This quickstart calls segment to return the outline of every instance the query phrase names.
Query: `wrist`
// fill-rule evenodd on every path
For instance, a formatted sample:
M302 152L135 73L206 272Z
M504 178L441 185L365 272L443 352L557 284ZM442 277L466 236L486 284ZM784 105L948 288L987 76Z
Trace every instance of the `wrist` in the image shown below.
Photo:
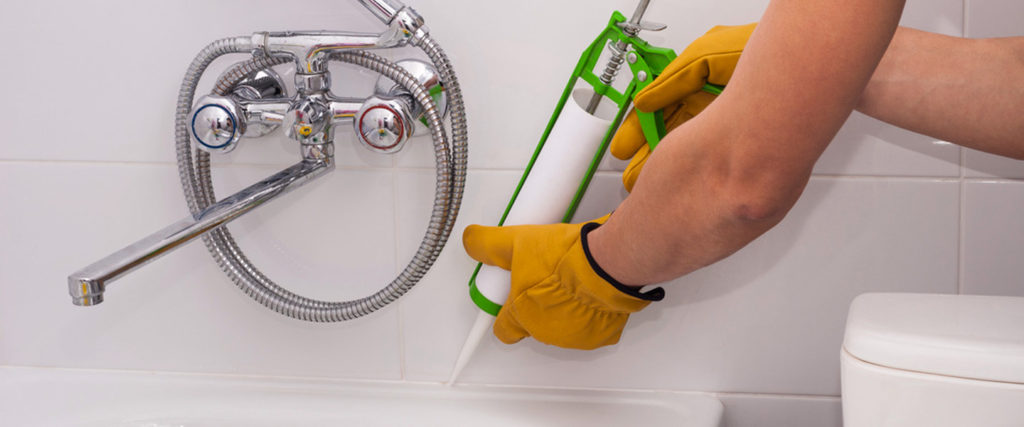
M630 263L621 261L627 260L626 254L621 253L622 246L615 244L613 237L609 232L610 228L606 225L594 223L585 224L580 234L583 241L584 251L594 270L608 282L628 293L636 292L647 283L631 280L634 276L631 271L624 269Z
M638 311L652 301L661 301L664 297L664 290L660 287L641 292L641 286L633 286L627 285L617 280L604 270L597 262L593 256L589 247L589 234L594 231L600 228L602 224L598 222L592 222L586 224L581 228L580 237L582 249L586 259L592 271L599 277L616 289L616 291L610 291L614 294L619 296L603 301L608 304L612 301L619 301L618 305L621 309L624 304L627 307L632 304L641 303L642 305L634 307L628 311ZM632 298L623 299L622 296L627 296Z

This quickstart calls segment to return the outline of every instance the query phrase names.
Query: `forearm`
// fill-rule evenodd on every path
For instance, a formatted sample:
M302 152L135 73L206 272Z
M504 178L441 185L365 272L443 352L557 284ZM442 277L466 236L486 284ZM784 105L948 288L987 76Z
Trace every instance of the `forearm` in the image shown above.
M897 0L849 0L840 6L826 1L775 1L771 4L748 43L725 92L700 115L668 134L647 162L631 195L623 202L605 225L591 233L591 249L598 264L619 281L635 285L658 282L678 277L730 255L778 223L799 197L815 162L859 100L896 27L903 3Z
M591 233L590 248L597 262L613 277L626 284L637 285L661 282L680 276L720 260L739 249L775 225L785 214L801 192L806 179L796 176L770 183L752 173L746 186L738 183L744 178L730 177L736 170L728 154L711 144L702 143L711 124L694 119L667 136L649 160L633 192L616 210L604 225Z
M897 126L940 139L983 151L1024 159L1024 37L993 39L968 39L948 36L906 28L900 28L866 88L857 109L866 114Z

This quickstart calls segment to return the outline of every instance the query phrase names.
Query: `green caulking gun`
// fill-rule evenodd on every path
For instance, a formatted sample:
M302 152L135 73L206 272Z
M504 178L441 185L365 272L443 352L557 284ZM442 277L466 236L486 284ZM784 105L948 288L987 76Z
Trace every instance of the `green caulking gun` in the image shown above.
M625 115L636 93L652 82L677 55L670 49L651 46L637 36L641 30L661 31L666 25L641 22L650 0L641 0L630 20L617 10L613 13L606 27L596 39L582 54L563 92L527 167L498 224L505 225L570 222L614 134ZM496 267L478 264L469 282L471 299L481 310L461 351L447 384L452 384L493 322L509 294L511 281L509 272ZM666 133L662 112L645 113L637 111L645 138L652 150ZM632 78L623 93L611 86L623 63L628 63ZM602 73L599 77L593 72L607 45L611 55ZM708 84L703 89L717 95L724 88Z

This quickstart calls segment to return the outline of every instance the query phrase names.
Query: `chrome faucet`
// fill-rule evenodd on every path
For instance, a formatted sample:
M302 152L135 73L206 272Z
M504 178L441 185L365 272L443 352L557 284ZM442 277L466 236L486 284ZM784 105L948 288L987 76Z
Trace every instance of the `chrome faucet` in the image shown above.
M457 212L465 176L465 119L457 82L445 55L430 37L421 17L412 9L395 0L359 0L388 27L379 34L344 32L262 32L215 41L199 54L188 69L179 99L176 133L179 169L192 214L70 275L67 281L74 305L89 306L102 303L107 284L202 235L215 258L234 282L263 304L283 314L307 320L326 321L345 320L367 314L403 294L429 268L446 241ZM379 153L398 152L417 130L417 120L427 124L438 155L438 181L432 230L405 272L379 293L355 302L316 302L293 294L271 282L242 256L224 225L234 219L334 169L334 134L338 126L351 123L362 146ZM217 202L210 183L209 156L234 151L243 137L260 137L280 128L299 145L302 161ZM330 92L331 82L327 64L331 59L348 62L381 72L373 95L364 99L336 96ZM246 53L252 56L221 75L213 92L192 103L197 81L214 58L230 53ZM422 47L434 64L410 59L392 63L367 51L409 45ZM288 97L282 79L269 67L291 62L296 68L294 96ZM449 105L453 105L452 131L456 139L450 142L442 122Z

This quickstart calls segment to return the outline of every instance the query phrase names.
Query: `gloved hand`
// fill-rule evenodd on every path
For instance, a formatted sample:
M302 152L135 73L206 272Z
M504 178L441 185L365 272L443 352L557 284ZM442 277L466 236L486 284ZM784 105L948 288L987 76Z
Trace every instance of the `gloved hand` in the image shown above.
M662 109L666 127L668 132L700 113L717 97L702 90L704 84L726 85L730 79L740 56L756 24L739 26L716 26L692 43L649 85L634 97L634 109L644 112L652 112ZM627 191L631 191L641 170L650 154L650 149L641 130L640 123L635 111L631 111L621 125L611 142L610 151L616 157L622 160L632 159L623 174L623 183Z
M512 271L511 291L494 324L493 333L503 342L511 344L531 335L540 342L567 348L590 349L617 343L630 313L641 310L651 302L663 299L664 291L660 288L641 293L639 289L621 284L610 277L594 262L587 245L587 234L606 220L607 216L586 224L560 224L493 227L469 225L464 232L463 243L468 254L478 261Z

